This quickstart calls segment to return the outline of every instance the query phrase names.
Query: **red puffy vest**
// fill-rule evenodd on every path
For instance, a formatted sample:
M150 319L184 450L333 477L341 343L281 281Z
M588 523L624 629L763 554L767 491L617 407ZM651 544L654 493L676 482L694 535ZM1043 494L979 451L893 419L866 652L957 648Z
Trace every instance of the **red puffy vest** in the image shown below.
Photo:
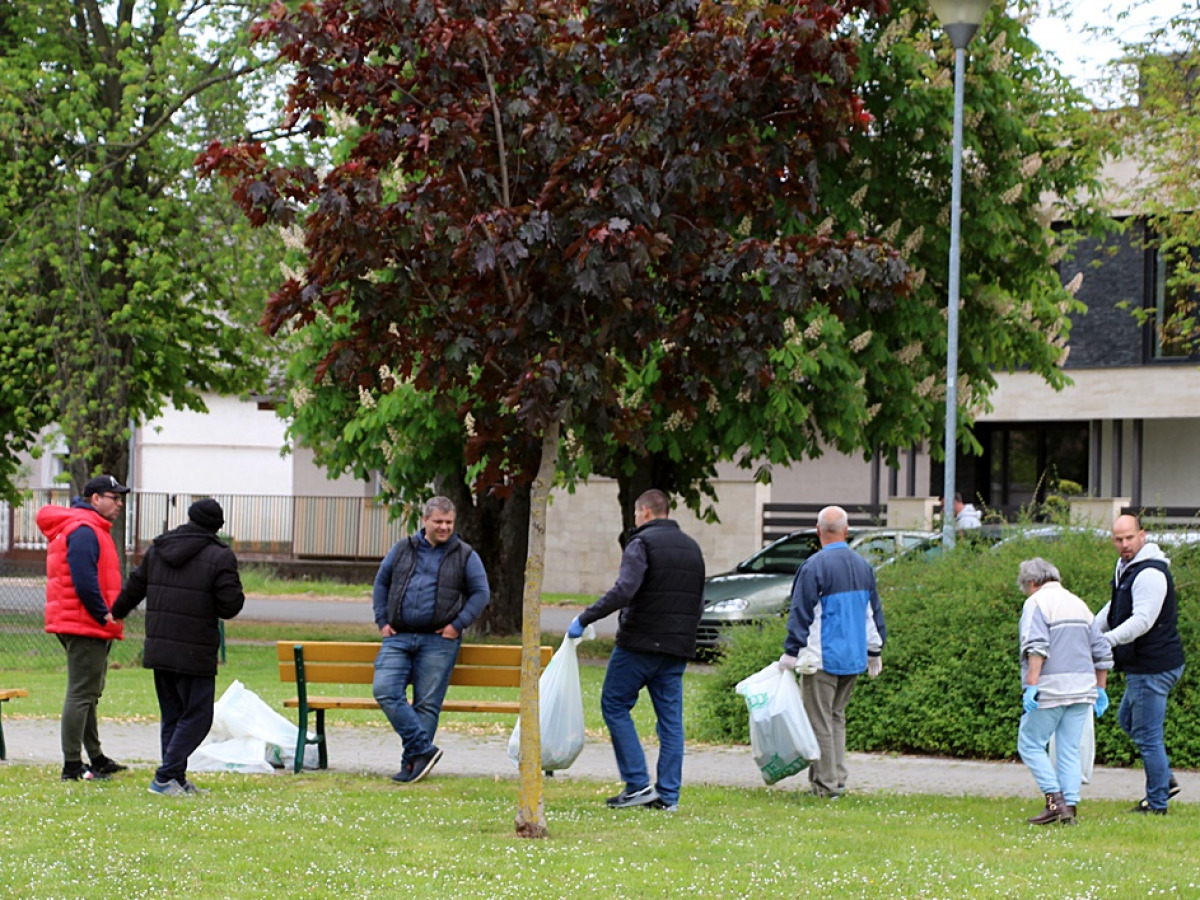
M101 594L110 610L121 589L122 583L119 561L111 533L112 524L90 508L66 507L47 505L37 512L37 525L49 541L47 552L47 586L45 616L45 632L110 639L123 639L123 623L118 621L102 626L84 607L75 590L67 558L67 538L79 527L89 527L95 532L99 546L98 577Z

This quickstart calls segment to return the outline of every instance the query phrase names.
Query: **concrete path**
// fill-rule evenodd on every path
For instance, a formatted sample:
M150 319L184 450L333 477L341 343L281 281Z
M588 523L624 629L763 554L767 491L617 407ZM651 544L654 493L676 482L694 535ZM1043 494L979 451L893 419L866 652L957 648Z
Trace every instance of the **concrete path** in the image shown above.
M848 764L852 791L1025 797L1037 799L1037 790L1026 768L1019 763L966 761L918 757L851 753ZM399 768L400 747L398 739L385 727L331 727L328 735L331 770L388 777ZM445 754L433 777L467 776L517 778L516 768L507 756L507 736L476 736L442 728L437 739ZM691 745L685 754L684 786L702 784L747 788L764 786L748 747L727 748ZM1 765L26 764L58 766L61 762L58 721L5 716L4 724L9 760ZM102 720L100 730L106 754L150 773L158 759L158 727L156 723L120 723ZM1096 768L1091 784L1083 787L1083 799L1137 800L1145 793L1142 770ZM581 755L569 770L555 774L555 778L595 780L615 789L619 781L611 748L605 739L590 739ZM1176 773L1182 788L1181 803L1200 800L1200 773L1181 771ZM807 784L803 775L787 779L770 789L799 790ZM648 746L648 758L652 768L657 750Z

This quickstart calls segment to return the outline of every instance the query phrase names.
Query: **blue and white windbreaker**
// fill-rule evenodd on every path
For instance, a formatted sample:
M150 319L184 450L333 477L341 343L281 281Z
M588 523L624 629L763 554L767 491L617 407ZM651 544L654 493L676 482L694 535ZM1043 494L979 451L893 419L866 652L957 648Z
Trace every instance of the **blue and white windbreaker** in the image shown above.
M784 645L785 653L796 656L803 647L816 656L817 668L833 675L857 675L866 671L868 655L879 655L886 639L886 629L873 568L843 541L826 545L804 563L794 579L787 637Z

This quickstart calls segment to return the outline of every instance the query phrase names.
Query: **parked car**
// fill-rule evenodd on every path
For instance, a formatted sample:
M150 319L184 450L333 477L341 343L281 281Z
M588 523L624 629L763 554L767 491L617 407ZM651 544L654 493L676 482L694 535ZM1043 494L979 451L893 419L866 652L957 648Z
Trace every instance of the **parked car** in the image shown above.
M710 653L718 649L732 627L787 614L790 604L792 583L796 572L805 560L820 549L816 528L798 530L777 540L740 563L733 570L706 578L704 592L705 606L698 631L697 642L701 653ZM851 528L847 542L876 567L901 553L922 547L937 537L933 532L884 529Z

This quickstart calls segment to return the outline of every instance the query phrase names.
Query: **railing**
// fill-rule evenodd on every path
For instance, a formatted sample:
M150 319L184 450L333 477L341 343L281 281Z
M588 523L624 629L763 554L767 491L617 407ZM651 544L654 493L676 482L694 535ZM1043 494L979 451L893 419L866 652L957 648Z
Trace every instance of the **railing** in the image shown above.
M762 530L762 541L766 544L785 536L798 529L815 527L817 514L829 503L767 503L763 505ZM844 504L851 526L877 526L886 522L887 512L887 504L871 504Z
M254 495L133 492L126 497L125 536L126 549L140 555L158 534L187 522L187 511L191 503L203 496L213 496L224 509L225 524L221 531L240 555L290 559L318 558L379 560L404 533L400 524L388 520L388 507L370 498L348 497L301 497ZM0 554L44 551L47 543L36 524L36 511L46 504L69 505L70 492L58 488L31 491L28 500L16 507L0 502Z

